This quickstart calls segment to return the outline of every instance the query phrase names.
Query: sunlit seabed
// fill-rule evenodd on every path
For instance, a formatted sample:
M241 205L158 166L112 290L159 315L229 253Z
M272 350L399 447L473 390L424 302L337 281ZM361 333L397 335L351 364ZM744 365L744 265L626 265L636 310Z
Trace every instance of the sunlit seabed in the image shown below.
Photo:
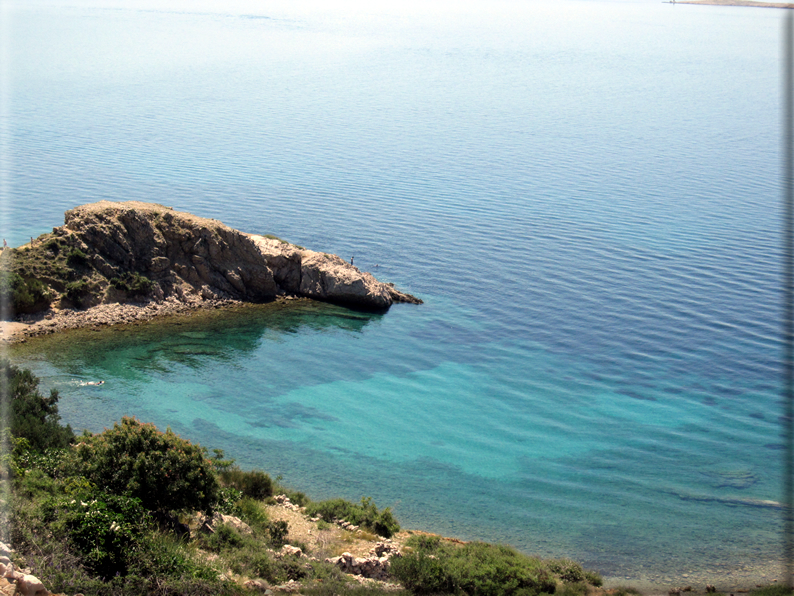
M310 302L287 306L269 305L117 330L79 331L33 341L13 348L12 354L60 391L63 420L96 432L127 414L171 428L209 447L222 447L246 467L261 467L319 498L339 494L352 498L369 495L392 507L403 523L463 537L507 541L529 551L577 557L611 575L638 575L637 560L643 560L644 573L669 573L673 564L697 570L701 541L721 545L707 557L711 566L776 557L776 509L758 507L753 501L777 498L776 420L760 415L757 400L732 399L720 407L664 385L642 387L630 395L613 390L592 371L565 371L559 360L534 347L485 342L476 348L482 357L459 363L439 348L431 368L408 368L421 328L441 325L454 314L431 303L425 307L397 306L385 315L373 315ZM105 379L103 387L82 386L81 381ZM736 537L754 534L755 550ZM696 543L691 551L680 535Z

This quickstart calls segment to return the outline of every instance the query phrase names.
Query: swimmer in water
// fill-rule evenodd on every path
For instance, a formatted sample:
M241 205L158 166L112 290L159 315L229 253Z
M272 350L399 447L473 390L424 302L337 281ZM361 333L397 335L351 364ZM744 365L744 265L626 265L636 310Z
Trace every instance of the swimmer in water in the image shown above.
M101 381L94 381L86 382L85 385L95 386L99 386L104 384L104 380L99 380Z

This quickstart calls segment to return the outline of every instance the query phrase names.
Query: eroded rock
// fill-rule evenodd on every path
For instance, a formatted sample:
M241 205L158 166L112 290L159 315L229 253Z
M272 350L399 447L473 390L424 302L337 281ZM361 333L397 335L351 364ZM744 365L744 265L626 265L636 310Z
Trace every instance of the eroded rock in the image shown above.
M419 299L396 290L393 285L383 283L337 256L304 249L280 240L241 232L212 219L202 218L153 203L100 201L66 211L64 226L54 229L54 235L66 239L70 245L85 252L96 270L108 279L126 272L137 272L155 282L151 294L162 299L174 296L196 295L206 300L266 301L281 295L297 295L337 303L385 310L394 302L422 303ZM94 298L96 303L111 301L118 298L107 292Z
M381 542L374 547L367 557L356 557L347 552L337 557L326 559L326 562L330 563L338 567L342 572L367 578L381 581L385 581L389 578L390 564L390 558L402 556L398 549L389 543Z
M200 525L199 530L205 533L213 534L219 525L227 525L233 528L242 535L248 535L254 532L247 524L237 517L220 513L216 513L215 515L204 518Z

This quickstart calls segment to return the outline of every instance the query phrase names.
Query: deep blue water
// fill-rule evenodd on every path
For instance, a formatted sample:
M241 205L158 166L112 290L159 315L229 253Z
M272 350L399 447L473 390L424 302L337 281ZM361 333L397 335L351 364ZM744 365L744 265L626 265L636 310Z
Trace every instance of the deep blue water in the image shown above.
M397 305L384 315L368 315L320 304L246 310L198 322L66 335L17 347L10 354L61 391L63 418L78 428L100 429L127 414L171 428L209 447L222 447L243 465L261 467L315 497L371 495L405 524L470 539L503 540L535 554L575 557L611 576L659 582L766 574L779 553L778 509L753 506L753 501L780 499L779 376L779 42L782 14L777 10L597 0L365 3L35 0L3 3L2 199L3 235L14 246L61 224L64 209L101 199L153 201L342 256L425 300L422 306ZM80 387L80 379L106 379L103 388Z

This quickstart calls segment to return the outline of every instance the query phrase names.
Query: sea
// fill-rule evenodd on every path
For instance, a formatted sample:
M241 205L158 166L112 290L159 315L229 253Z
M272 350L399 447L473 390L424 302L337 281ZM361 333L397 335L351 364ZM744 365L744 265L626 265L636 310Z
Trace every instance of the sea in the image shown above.
M97 432L130 415L224 452L244 468L259 468L315 499L372 497L379 507L391 507L402 526L470 540L501 542L542 557L570 557L603 574L611 584L719 586L722 590L781 578L781 184L781 40L785 10L677 4L652 0L4 0L0 1L0 231L13 247L63 224L64 210L97 200L154 202L337 255L425 300L374 314L310 301L260 305L130 327L66 333L12 347L6 355L40 377L43 390L58 389L63 422Z

